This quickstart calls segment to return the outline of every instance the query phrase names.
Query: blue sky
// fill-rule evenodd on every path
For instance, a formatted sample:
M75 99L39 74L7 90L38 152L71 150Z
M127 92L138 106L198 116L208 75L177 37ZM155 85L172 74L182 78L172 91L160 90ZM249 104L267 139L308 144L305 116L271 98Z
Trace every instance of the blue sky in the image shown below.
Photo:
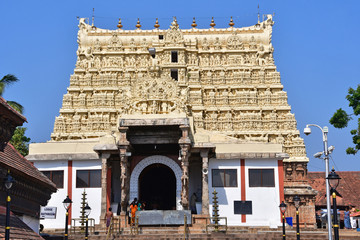
M25 106L25 115L28 119L27 134L35 142L44 142L50 139L55 117L59 115L63 97L69 84L69 78L75 67L77 44L77 16L90 18L95 7L95 25L101 28L115 29L119 18L123 19L124 29L134 29L138 16L144 29L152 29L157 17L162 29L167 29L173 16L177 16L181 28L189 28L194 16L200 29L209 27L212 15L218 27L227 27L231 15L237 27L253 25L257 20L257 7L259 2L261 14L275 13L272 41L275 51L274 56L276 65L281 74L284 89L288 94L288 99L298 123L298 128L302 131L306 124L313 123L323 126L329 126L329 145L334 145L336 149L332 155L331 166L335 165L336 170L360 171L360 157L346 155L345 150L351 143L350 127L341 131L331 127L328 121L337 108L349 109L345 96L349 87L355 87L359 84L360 62L358 12L360 1L240 1L141 1L94 1L88 0L64 1L1 1L0 28L2 32L0 39L0 77L9 73L15 74L21 81L10 87L4 93L5 99L18 101ZM310 171L324 171L324 161L311 157L315 153L323 150L321 131L314 128L311 136L303 136L310 161L308 167ZM352 128L356 128L356 120L353 120Z

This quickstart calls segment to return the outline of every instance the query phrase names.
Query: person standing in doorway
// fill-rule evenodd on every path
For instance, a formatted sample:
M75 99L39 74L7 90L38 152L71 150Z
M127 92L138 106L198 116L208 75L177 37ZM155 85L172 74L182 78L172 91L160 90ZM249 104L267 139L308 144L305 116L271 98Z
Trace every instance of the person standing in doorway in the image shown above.
M190 206L191 214L197 214L196 205L197 197L196 193L193 193L190 199Z
M136 212L138 209L137 198L134 198L133 202L130 204L131 220L131 225L134 225L135 224L135 220Z

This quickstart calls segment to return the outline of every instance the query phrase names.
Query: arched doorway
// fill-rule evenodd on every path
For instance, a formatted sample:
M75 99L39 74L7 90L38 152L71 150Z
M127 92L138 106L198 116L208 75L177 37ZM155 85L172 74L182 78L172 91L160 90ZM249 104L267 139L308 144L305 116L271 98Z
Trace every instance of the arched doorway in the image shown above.
M146 167L141 173L139 177L139 199L146 202L145 210L151 210L155 209L160 210L176 210L176 179L175 175L171 169L167 166L159 163L155 163Z
M176 182L176 210L181 210L183 209L181 203L181 181L182 171L180 167L175 161L168 157L159 155L154 155L146 158L141 161L136 165L131 174L130 181L130 201L131 201L135 198L141 199L139 197L139 186L140 182L139 182L142 171L149 166L155 164L161 164L167 166L172 171L175 176Z

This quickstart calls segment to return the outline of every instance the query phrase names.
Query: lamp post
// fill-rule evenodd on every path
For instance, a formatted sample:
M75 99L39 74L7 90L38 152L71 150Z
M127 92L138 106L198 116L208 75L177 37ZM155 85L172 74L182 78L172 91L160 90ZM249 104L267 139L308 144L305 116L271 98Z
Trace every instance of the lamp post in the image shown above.
M64 200L63 203L64 207L66 211L65 229L64 239L67 240L68 240L68 212L72 202L70 198L69 197L68 195Z
M9 240L10 238L10 205L11 199L9 191L15 181L10 174L10 172L9 170L7 175L4 179L4 186L5 184L7 198L6 199L6 215L5 232L5 240Z
M304 129L304 134L307 135L311 134L311 130L310 126L313 126L319 128L322 132L324 149L324 153L325 157L324 156L325 166L325 178L326 178L329 172L329 153L327 136L328 132L328 127L326 126L325 125L322 129L319 125L313 124L307 124L305 128ZM330 201L330 190L328 181L324 181L326 182L326 195L327 209L328 235L328 240L332 240L332 228L330 210L331 206Z
M279 206L280 210L282 214L282 224L283 236L283 240L286 240L285 227L285 213L287 206L284 202L283 200L282 202Z
M86 227L85 236L85 240L89 239L88 238L88 216L90 215L91 211L91 209L87 203L85 207L84 207L86 218Z
M300 204L300 200L299 196L296 195L293 199L296 210L296 228L297 240L300 240L299 222L299 211L298 211Z
M333 199L333 218L334 236L335 240L339 240L339 227L337 219L337 215L336 196L336 189L339 184L340 179L341 179L337 173L335 172L334 167L331 172L329 174L327 178L328 181L331 188L332 195Z

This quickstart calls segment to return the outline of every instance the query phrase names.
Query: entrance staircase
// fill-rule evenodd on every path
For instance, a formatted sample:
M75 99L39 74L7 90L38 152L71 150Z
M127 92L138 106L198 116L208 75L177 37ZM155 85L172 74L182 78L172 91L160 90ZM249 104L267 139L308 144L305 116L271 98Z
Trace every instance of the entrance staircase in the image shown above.
M137 234L131 232L131 228L126 228L119 232L115 232L107 236L106 231L104 230L100 230L89 236L89 240L135 240L212 240L216 239L223 240L282 240L282 229L257 228L245 227L229 227L227 232L210 232L206 233L205 229L191 226L185 234L184 227L181 227L140 227ZM327 230L322 230L310 229L308 230L300 229L301 239L312 240L322 239L323 240L327 239ZM360 239L360 233L352 230L340 230L340 240L353 240ZM286 240L296 240L296 231L293 229L286 229ZM69 240L82 239L84 238L84 234L77 233L69 235Z

